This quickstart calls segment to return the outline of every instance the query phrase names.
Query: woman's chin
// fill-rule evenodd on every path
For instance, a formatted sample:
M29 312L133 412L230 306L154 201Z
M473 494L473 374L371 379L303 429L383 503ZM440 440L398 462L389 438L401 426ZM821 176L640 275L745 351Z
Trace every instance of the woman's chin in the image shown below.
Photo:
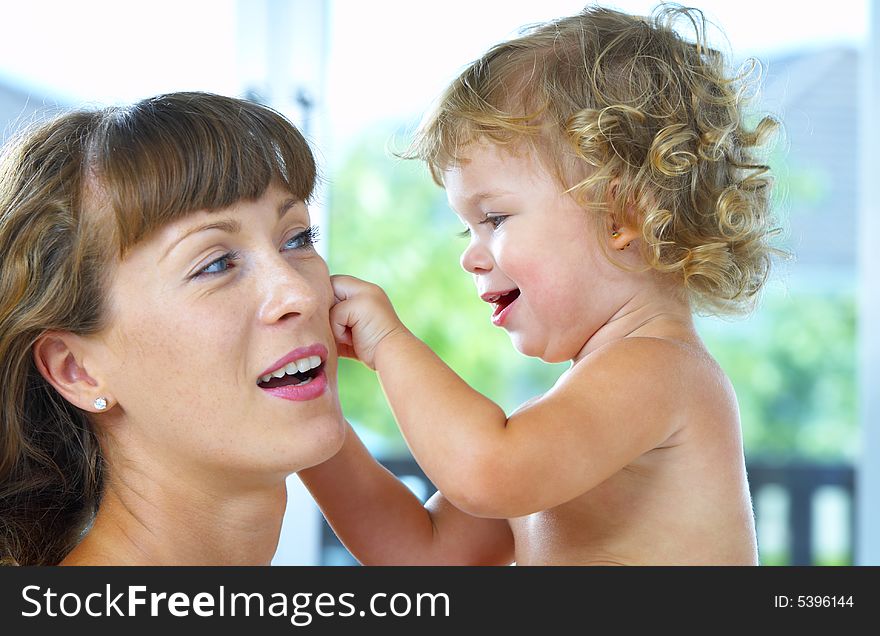
M341 448L345 439L346 427L341 412L324 416L317 416L309 420L309 436L301 441L297 454L296 465L292 472L296 472L319 464L336 455Z

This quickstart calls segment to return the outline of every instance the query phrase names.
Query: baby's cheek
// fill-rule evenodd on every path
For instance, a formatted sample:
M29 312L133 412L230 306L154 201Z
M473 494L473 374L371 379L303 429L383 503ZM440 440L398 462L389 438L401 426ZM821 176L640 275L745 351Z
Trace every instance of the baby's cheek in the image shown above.
M530 261L517 268L517 272L513 273L512 277L518 284L522 291L547 301L560 297L566 292L565 273L551 266L545 258L542 262L538 260Z
M589 310L589 301L585 299L583 281L551 275L549 276L533 276L528 282L529 287L526 293L530 297L529 305L533 314L540 319L545 328L565 332L576 328Z

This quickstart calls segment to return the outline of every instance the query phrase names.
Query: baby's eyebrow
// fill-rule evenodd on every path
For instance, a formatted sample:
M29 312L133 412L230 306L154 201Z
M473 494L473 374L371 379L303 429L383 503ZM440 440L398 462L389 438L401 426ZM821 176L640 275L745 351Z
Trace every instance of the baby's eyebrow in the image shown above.
M491 190L487 190L479 191L471 195L467 199L467 203L471 205L476 205L485 200L507 195L511 194L509 191L501 189L493 189Z

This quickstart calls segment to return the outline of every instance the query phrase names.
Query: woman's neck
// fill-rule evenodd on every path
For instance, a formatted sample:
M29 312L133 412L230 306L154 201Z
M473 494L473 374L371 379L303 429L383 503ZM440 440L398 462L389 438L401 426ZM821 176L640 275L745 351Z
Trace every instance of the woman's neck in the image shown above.
M93 525L84 539L63 561L61 565L268 565L276 551L287 498L285 481L281 478L277 483L246 489L217 488L210 491L202 487L193 488L179 481L165 483L140 480L129 481L117 479L108 484Z

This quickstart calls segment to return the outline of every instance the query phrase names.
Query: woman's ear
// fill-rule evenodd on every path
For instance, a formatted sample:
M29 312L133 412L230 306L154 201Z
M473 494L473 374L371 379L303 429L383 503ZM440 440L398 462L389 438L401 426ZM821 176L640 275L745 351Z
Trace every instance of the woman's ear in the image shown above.
M73 405L85 411L94 412L105 412L111 403L111 398L106 393L100 382L89 373L85 360L88 347L81 337L65 332L46 332L37 339L32 348L32 353L37 370L50 385L65 399Z

